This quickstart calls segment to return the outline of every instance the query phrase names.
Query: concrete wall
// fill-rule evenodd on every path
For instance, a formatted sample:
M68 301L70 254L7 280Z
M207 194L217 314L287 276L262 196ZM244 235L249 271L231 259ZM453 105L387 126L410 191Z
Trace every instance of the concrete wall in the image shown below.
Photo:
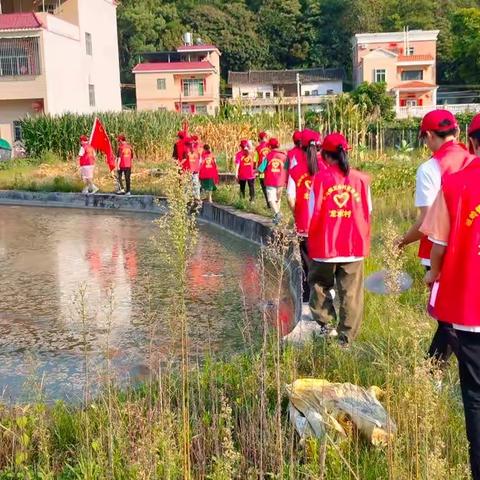
M13 122L28 115L34 115L35 113L32 107L32 100L0 100L0 138L7 140L11 145L13 142Z

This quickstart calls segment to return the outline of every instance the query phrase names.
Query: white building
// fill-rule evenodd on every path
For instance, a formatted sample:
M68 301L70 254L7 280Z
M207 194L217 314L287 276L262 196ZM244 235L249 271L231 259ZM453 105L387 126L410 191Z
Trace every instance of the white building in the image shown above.
M315 68L313 69L249 71L245 72L229 72L228 83L232 90L232 102L241 102L251 110L257 111L271 110L280 105L295 105L297 101L297 75L299 76L301 101L304 108L312 108L324 101L326 96L336 95L343 92L343 83L344 73L343 69L333 69Z
M21 133L17 122L26 115L73 113L89 113L99 111L121 111L120 79L116 13L116 0L0 0L0 136L11 143L19 138Z

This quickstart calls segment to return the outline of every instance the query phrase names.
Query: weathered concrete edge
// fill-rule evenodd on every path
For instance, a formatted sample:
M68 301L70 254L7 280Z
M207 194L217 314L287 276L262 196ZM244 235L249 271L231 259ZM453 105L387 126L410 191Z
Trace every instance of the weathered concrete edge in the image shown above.
M274 226L271 220L259 215L240 211L233 207L215 204L204 203L198 217L203 220L216 225L239 237L250 241L260 245L266 245L273 232ZM291 293L295 306L295 318L297 323L301 319L302 298L302 267L292 245L286 260L286 267L289 278L289 285Z
M163 213L167 212L167 204L166 199L149 195L140 195L124 196L112 194L103 194L87 195L79 193L49 192L35 192L12 190L0 190L0 204L7 205L25 205L45 207L50 207L111 210L130 212Z

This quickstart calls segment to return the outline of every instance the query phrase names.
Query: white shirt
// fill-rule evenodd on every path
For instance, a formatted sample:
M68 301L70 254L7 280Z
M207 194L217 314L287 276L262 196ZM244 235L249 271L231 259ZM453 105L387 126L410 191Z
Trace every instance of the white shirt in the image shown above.
M293 201L297 200L296 199L296 184L292 177L289 175L288 179L287 188L287 197ZM294 156L290 159L289 170L290 170L295 167L298 163L295 156Z
M420 165L417 171L416 178L415 205L417 208L424 207L428 207L432 206L441 188L442 176L440 167L436 159L432 157L432 158ZM425 266L431 266L431 263L429 259L421 259L421 264Z

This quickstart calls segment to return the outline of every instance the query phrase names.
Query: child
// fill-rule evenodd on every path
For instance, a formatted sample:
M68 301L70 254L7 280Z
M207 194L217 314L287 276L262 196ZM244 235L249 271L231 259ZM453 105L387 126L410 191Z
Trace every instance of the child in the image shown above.
M240 196L245 199L245 192L246 186L248 183L250 201L253 202L255 197L255 163L249 147L249 140L242 140L240 143L240 151L235 155L236 173L236 177L240 187Z
M87 137L83 134L80 138L80 142L81 146L78 157L78 160L80 168L80 174L85 187L82 191L83 194L87 194L90 193L95 194L99 189L93 182L95 167L95 150L90 144Z
M131 175L132 161L134 156L132 147L128 144L126 140L125 135L121 134L117 138L119 144L118 149L117 158L118 180L120 188L119 193L124 194L128 196L131 195L130 186L131 188ZM126 189L123 188L122 176L124 176L126 184Z
M209 145L205 144L203 147L203 151L201 155L201 160L200 164L199 177L201 185L201 189L207 193L207 197L206 201L209 203L212 203L212 194L216 189L216 185L218 184L219 180L218 170L215 158L213 154Z

